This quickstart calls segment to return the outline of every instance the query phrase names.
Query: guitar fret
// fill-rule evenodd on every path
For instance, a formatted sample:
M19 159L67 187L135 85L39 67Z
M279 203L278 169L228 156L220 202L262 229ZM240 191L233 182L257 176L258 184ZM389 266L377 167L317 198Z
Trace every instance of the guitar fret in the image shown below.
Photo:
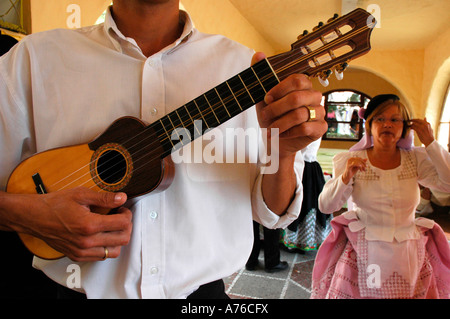
M207 103L212 112L218 123L219 125L220 123L220 122L215 112L214 111L214 110L211 105L211 104L208 99L206 95L207 94L203 94L203 96L204 96Z
M277 84L279 83L279 81L273 70L267 60L263 60L256 64L251 68L246 70L241 73L242 77L241 78L248 90L253 99L258 102L263 100L268 91Z
M175 112L177 115L180 121L180 122L184 128L189 127L186 125L185 124L180 116L177 109L176 111L175 109Z
M171 144L172 146L173 148L174 146L174 145L170 137L170 136L167 131L164 124L163 123L161 119L159 119L159 121L161 124L161 125L163 128L167 137L167 138Z
M182 140L176 128L177 128L173 123L170 117L170 114L168 114L167 117L169 120L173 128L172 132L175 131L175 132L178 137L178 139L181 143L182 144L184 145Z
M233 91L228 83L228 81L225 82L233 96L233 97L236 101L238 106L239 106L240 110L243 111L242 107L235 95Z
M249 68L252 70L254 74L261 86L265 93L267 93L267 92L264 87L255 71L253 68L254 67Z
M208 128L210 128L204 117L202 112L199 107L196 101L195 102L195 98L193 101L195 104L200 114L203 119L204 122Z
M198 129L196 126L194 121L189 111L188 110L186 105L184 105L184 107L187 113L191 120L192 124L194 128L200 136L202 134ZM192 139L192 134L191 137Z
M186 109L187 107L188 112L192 117L194 121L194 127L200 137L207 128L206 120L204 119L202 114L197 106L195 101L194 100L186 104ZM193 130L192 129L192 134L191 136L197 137L197 133Z
M238 75L238 76L242 83L245 89L252 100L255 105L255 102L247 87L242 79L240 75Z
M224 107L224 108L226 111L229 117L231 118L231 116L225 104L220 96L220 95L216 88L214 88L215 91L221 102Z
M216 89L217 93L227 112L228 118L224 119L226 120L242 112L242 108L239 101L238 102L237 98L231 90L230 87L227 82L225 82L216 87ZM226 116L225 113L224 116Z

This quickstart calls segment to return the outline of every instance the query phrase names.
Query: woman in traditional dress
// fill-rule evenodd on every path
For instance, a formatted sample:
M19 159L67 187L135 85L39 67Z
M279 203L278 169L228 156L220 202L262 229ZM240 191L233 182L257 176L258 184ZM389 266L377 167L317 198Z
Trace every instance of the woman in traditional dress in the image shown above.
M364 140L348 152L337 154L333 160L333 178L327 182L319 198L319 208L324 213L332 213L339 210L348 199L352 209L332 220L332 231L318 251L313 272L311 298L450 298L450 248L444 233L438 224L426 218L415 219L415 209L420 199L419 184L450 193L450 154L435 141L430 125L426 120L410 119L408 110L395 95L386 94L374 97L368 105L363 116L366 121L366 132ZM414 130L425 147L412 147L410 129Z
M325 239L331 231L330 221L332 216L328 214L321 213L318 207L318 198L322 190L325 183L324 175L321 167L317 159L317 153L321 143L321 139L313 142L301 151L305 164L302 181L303 187L303 201L299 217L286 228L281 230L281 240L285 247L290 251L303 253L306 251L313 251L318 249L320 245Z

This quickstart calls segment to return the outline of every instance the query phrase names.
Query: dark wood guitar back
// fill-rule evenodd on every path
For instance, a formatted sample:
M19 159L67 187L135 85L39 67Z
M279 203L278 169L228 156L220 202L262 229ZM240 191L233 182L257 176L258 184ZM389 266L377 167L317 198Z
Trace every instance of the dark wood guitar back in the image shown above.
M129 198L142 195L154 191L163 191L169 186L173 178L174 172L174 167L170 156L164 157L164 150L151 126L147 126L138 119L131 117L125 117L117 120L101 135L93 141L88 144L90 149L95 151L91 161L91 174L94 181L98 187L106 191L115 192L126 192Z

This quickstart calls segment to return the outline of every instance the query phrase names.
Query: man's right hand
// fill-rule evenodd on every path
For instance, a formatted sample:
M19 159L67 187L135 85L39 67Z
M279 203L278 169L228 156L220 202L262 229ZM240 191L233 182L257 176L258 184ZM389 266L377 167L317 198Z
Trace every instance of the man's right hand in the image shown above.
M47 244L71 259L75 261L91 261L102 260L105 256L105 246L108 250L108 258L114 258L120 255L121 246L127 245L130 239L132 227L132 212L123 206L127 199L126 194L122 193L114 193L98 192L81 187L76 188L42 195L14 194L0 192L0 229L12 230L21 233L25 233L44 240ZM94 213L94 211L118 208L116 214L106 215Z

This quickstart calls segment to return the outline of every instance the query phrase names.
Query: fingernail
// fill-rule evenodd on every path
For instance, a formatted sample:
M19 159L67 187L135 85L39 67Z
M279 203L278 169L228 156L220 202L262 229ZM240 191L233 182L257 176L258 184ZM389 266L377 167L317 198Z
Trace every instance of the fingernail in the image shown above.
M124 195L120 193L116 193L118 194L115 194L114 201L116 203L121 203L123 201Z
M267 94L264 99L264 101L267 105L268 104L272 103L274 99L273 98L271 95Z

